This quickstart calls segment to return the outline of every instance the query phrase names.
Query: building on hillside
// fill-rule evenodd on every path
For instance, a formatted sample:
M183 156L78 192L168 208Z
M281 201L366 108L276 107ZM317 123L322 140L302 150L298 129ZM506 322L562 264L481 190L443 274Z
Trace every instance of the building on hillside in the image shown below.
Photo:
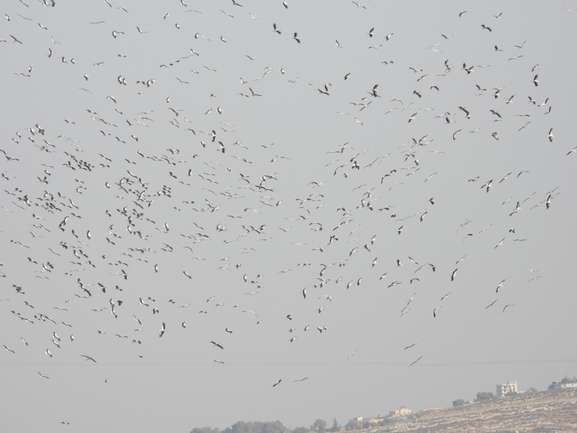
M409 408L403 407L400 408L400 409L392 411L389 412L389 417L398 417L410 415L412 412Z
M571 379L566 377L559 382L552 382L552 383L548 388L549 390L556 389L573 388L577 388L577 380L575 377Z
M384 419L385 418L381 417L377 416L378 417L373 417L369 419L365 419L363 423L367 423L369 425L377 425L381 423Z
M518 393L517 382L518 381L507 381L507 383L503 384L497 384L496 387L496 394L499 398L500 397L504 396L510 393Z

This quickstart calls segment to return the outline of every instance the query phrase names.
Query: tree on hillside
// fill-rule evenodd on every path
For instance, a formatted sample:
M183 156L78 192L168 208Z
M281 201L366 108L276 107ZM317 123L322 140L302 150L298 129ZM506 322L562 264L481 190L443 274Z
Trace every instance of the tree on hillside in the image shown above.
M491 399L494 398L494 394L490 392L479 392L477 395L476 400L479 401L486 401Z
M452 402L454 408L455 407L456 407L464 405L466 402L462 399L457 399Z
M220 430L217 428L205 427L201 427L203 428L193 428L191 431L191 433L220 433Z
M345 429L348 431L358 429L362 427L362 423L360 422L355 418L349 420L345 426Z
M327 430L330 432L337 432L341 430L341 426L338 422L336 418L337 417L334 417L333 422L333 424L331 428Z
M321 419L317 419L311 427L311 429L320 433L324 433L326 429L327 425L327 422Z
M310 429L305 427L298 427L294 429L293 428L292 433L309 433L310 431Z
M230 427L225 428L222 433L284 433L287 429L282 423L278 421L270 422L249 422L239 421L234 424ZM215 432L193 432L196 433L220 433L217 431Z
M283 433L287 431L287 428L279 421L273 421L275 422L271 422L257 423L260 424L260 433Z

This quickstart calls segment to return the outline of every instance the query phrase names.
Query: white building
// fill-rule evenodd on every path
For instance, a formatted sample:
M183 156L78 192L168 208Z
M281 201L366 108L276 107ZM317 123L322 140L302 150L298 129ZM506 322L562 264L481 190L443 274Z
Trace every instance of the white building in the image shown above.
M398 417L410 415L412 412L409 408L403 407L400 408L400 409L392 411L389 412L389 417Z
M496 387L496 394L499 398L500 397L504 396L510 393L518 393L517 382L515 381L507 381L507 383L503 384L497 384Z
M552 383L548 388L549 390L554 389L575 388L577 388L577 379L573 378L572 380L566 377L559 382L552 382Z

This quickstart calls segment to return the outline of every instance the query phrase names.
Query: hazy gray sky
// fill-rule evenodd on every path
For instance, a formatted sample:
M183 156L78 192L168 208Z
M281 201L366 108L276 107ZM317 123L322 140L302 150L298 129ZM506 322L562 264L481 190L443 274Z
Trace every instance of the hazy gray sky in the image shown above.
M552 380L576 375L574 265L577 164L574 135L577 16L575 1L370 1L364 4L347 1L260 1L92 1L8 0L3 2L0 35L2 89L0 327L3 427L11 431L188 431L202 425L223 428L237 421L280 421L290 427L309 426L318 418L345 424L351 417L379 415L404 405L414 410L449 405L456 398L470 399L506 380L517 380L521 389L545 389Z

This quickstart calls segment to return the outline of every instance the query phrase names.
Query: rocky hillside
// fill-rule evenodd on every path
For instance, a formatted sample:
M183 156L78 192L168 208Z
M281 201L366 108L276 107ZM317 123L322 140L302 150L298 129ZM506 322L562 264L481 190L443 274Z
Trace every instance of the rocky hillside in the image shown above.
M522 433L526 432L537 433L568 432L577 432L577 389L568 389L522 394L495 399L485 402L476 402L453 408L425 410L417 413L407 418L399 419L390 418L385 426L370 428L368 433L411 432L423 433L428 432L455 432L464 433L468 432L483 433Z

